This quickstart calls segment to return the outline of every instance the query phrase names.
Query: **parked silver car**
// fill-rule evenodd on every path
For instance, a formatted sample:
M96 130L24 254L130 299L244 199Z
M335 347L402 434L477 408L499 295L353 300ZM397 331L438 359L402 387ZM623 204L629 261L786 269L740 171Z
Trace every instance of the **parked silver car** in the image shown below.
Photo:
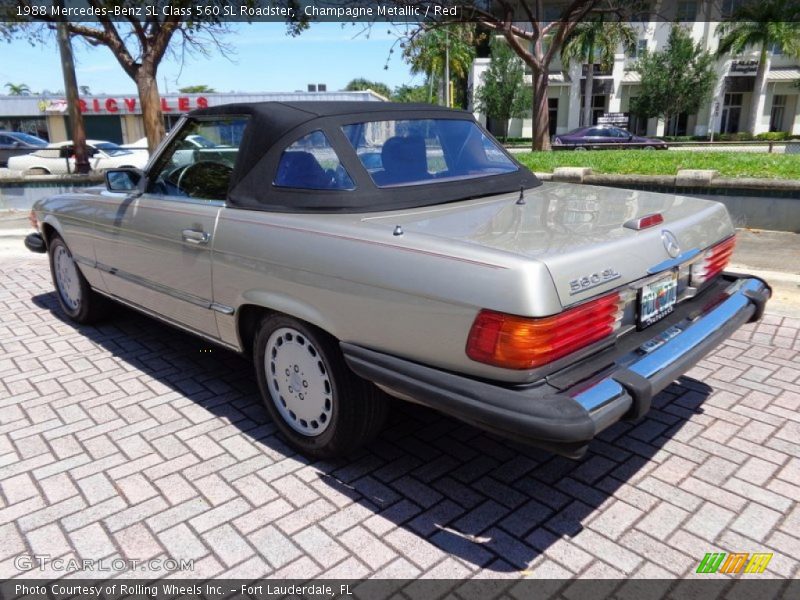
M652 397L742 324L760 318L771 289L759 278L722 273L734 248L734 228L722 204L679 196L566 184L542 184L464 112L420 105L298 102L229 105L194 111L178 125L145 168L108 171L105 187L40 200L32 210L38 231L25 240L29 249L49 253L58 300L67 316L84 324L108 313L113 299L233 350L252 355L261 394L276 425L294 446L311 456L333 456L350 451L380 431L389 395L429 406L489 430L577 458L599 431L622 419L637 419L648 411ZM187 165L181 150L193 134L213 141L209 149L198 148Z

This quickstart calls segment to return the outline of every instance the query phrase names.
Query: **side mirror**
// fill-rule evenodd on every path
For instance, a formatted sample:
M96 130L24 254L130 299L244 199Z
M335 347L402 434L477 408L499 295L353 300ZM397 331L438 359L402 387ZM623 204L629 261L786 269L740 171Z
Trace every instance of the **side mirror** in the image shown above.
M108 190L112 192L123 193L139 191L140 184L144 182L144 174L141 170L132 168L124 168L122 169L113 169L105 172L106 186Z

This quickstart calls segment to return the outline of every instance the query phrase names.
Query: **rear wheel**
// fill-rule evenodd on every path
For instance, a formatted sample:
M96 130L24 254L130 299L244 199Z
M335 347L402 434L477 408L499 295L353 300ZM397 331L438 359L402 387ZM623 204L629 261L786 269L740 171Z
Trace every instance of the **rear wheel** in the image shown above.
M79 269L70 251L61 237L56 234L51 238L48 249L49 253L51 274L56 290L56 295L61 309L71 320L84 324L92 323L106 316L108 307L108 301L93 291Z
M296 449L308 456L322 458L345 455L373 438L379 431L385 421L388 405L387 400L375 386L352 373L345 364L336 340L321 330L287 316L275 314L262 320L254 340L254 359L259 388L267 409L280 431Z
M577 146L576 148L575 146L575 151L587 151L588 149L587 147L583 146Z
M650 151L655 150L655 146L649 145L648 146L644 146L644 148L642 149Z

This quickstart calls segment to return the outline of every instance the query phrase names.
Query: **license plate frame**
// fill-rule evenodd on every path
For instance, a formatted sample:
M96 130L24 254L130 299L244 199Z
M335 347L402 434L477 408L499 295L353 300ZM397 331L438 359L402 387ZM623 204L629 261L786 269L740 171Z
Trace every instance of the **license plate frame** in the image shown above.
M646 283L640 288L637 297L637 327L640 331L654 324L673 312L677 302L678 270L674 269Z

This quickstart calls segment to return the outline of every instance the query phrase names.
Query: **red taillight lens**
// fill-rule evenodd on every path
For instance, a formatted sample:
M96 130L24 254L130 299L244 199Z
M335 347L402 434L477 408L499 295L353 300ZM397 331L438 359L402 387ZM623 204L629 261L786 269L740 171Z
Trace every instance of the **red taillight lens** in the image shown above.
M735 235L708 249L701 260L691 266L691 285L696 287L708 281L723 271L730 261L735 245Z
M473 324L467 341L466 354L475 361L511 369L529 369L544 365L609 336L619 328L625 302L617 292L580 305L554 316L543 318L524 317L487 310L480 311Z

